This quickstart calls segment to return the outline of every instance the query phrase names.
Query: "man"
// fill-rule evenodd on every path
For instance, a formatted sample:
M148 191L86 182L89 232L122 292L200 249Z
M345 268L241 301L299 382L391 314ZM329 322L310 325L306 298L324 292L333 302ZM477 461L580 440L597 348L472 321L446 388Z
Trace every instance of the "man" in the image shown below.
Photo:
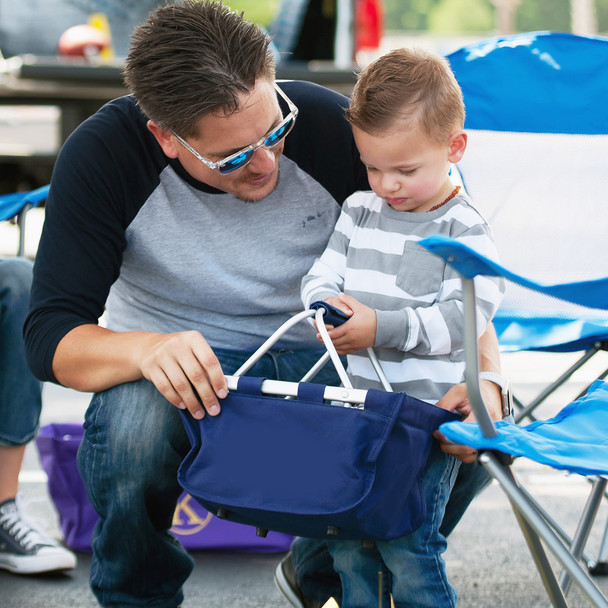
M326 244L344 198L368 185L343 112L345 98L313 84L292 82L275 85L273 57L263 31L220 3L187 1L157 9L135 32L124 75L133 95L109 103L79 127L63 147L55 166L35 271L31 309L25 332L30 365L39 377L95 394L85 418L85 436L77 459L89 496L100 518L93 535L92 588L102 606L149 606L174 608L183 600L181 586L192 570L192 560L168 532L180 490L175 472L190 447L176 408L186 409L196 418L219 415L226 388L224 373L232 373L281 323L300 310L299 281ZM314 329L302 326L286 336L251 371L252 375L289 380L299 380L320 355ZM316 576L317 560L325 556L322 543L302 540L305 546L294 555L298 580L313 582L306 598L289 572L287 584L297 606L322 601L329 591ZM496 369L496 337L488 336L488 368ZM330 370L323 371L318 382L337 382ZM455 391L454 407L461 405L465 393ZM97 323L106 307L105 328Z

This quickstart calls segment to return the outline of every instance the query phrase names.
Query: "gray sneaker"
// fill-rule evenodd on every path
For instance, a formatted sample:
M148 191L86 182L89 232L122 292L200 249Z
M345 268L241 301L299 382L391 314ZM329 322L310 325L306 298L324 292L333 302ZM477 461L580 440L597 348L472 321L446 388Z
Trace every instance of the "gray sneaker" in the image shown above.
M10 499L0 504L0 569L4 569L17 574L33 574L45 572L75 569L76 565L76 556L70 551L62 547L55 541L47 537L27 523L20 514L14 499Z
M277 566L274 577L275 584L279 590L290 603L296 608L320 608L325 604L309 598L303 594L296 581L295 575L295 571L291 552L289 552Z

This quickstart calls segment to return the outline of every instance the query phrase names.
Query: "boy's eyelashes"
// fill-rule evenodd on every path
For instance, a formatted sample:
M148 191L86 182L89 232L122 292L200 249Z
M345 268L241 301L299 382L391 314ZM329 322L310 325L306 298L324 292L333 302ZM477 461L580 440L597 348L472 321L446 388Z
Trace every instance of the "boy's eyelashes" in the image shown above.
M410 169L396 169L397 172L402 175L407 176L411 176L415 174L417 170L417 168L412 168ZM374 167L368 166L367 167L366 165L366 169L368 173L374 173L379 171Z

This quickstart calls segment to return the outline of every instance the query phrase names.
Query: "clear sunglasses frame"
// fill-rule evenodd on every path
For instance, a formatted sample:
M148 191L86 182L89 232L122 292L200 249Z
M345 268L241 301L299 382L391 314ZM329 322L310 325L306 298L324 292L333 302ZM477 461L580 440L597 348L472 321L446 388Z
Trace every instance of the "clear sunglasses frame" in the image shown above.
M227 157L216 162L211 161L200 154L182 138L175 133L171 133L179 143L201 162L211 170L216 170L223 175L230 173L247 165L253 157L255 151L261 147L271 148L282 142L294 126L299 110L275 82L273 87L287 104L290 111L278 125L257 142L246 147ZM230 164L242 156L244 157L244 161L240 164L231 167ZM227 165L228 165L228 170L221 170ZM276 141L271 141L274 136Z

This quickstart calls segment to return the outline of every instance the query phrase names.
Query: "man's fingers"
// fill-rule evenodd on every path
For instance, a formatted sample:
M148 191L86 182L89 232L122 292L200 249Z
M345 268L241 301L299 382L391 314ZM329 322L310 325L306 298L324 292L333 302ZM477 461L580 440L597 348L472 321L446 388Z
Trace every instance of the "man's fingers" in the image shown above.
M194 387L187 373L187 364L185 369L176 360L170 359L164 363L163 370L171 386L167 390L162 390L158 383L156 386L165 397L172 403L181 409L187 409L193 417L199 419L204 416L204 411L201 402L198 397ZM174 394L178 396L170 400L168 395Z
M475 449L468 446L453 443L447 440L443 434L436 430L433 434L439 443L442 451L447 454L451 455L465 463L469 463L474 462L477 458L478 453Z
M181 409L185 409L186 405L182 402L181 398L163 371L160 368L152 373L149 379L155 386L160 393L172 404Z
M212 415L219 413L219 407L218 398L223 399L229 394L225 377L219 361L209 346L205 342L202 347L197 348L194 352L195 357L199 367L190 377L202 400L207 410Z
M217 415L220 411L219 399L226 397L228 392L225 378L219 361L201 334L195 331L191 331L162 336L155 349L143 364L142 371L147 378L151 380L167 400L177 407L188 410L197 420L203 417L206 411L212 415Z

